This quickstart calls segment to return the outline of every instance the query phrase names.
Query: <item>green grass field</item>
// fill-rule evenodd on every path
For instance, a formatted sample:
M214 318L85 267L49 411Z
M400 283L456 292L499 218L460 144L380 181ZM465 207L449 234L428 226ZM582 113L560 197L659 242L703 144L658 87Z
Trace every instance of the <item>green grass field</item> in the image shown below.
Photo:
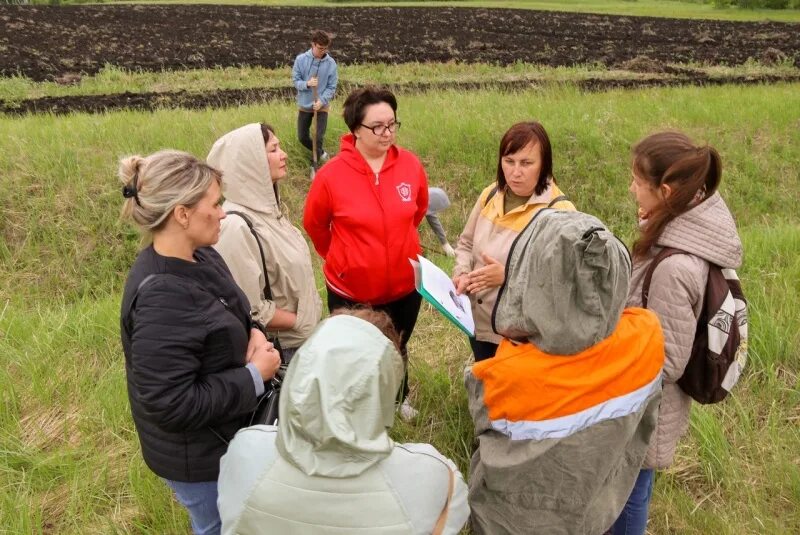
M138 248L137 234L117 220L122 195L115 174L118 157L172 146L204 157L216 137L247 122L272 122L290 155L290 175L282 187L290 219L299 225L304 195L309 185L308 168L294 136L295 109L290 102L269 105L199 111L167 110L149 113L122 112L100 115L0 117L0 406L0 533L187 533L188 521L183 509L172 501L165 486L143 464L128 407L118 327L120 289ZM555 174L559 184L582 210L595 213L630 244L635 231L635 207L628 194L630 145L647 133L665 127L678 128L719 148L725 166L722 192L737 219L745 247L745 263L740 273L751 310L750 364L732 399L713 407L694 407L690 434L681 444L674 467L658 474L651 512L650 533L790 534L800 532L800 355L797 322L800 294L800 83L769 86L664 89L586 94L568 86L519 93L439 91L399 97L400 144L417 152L427 167L431 184L446 188L454 204L442 217L453 243L480 189L492 180L500 135L515 121L537 117L547 128L553 141ZM461 378L470 353L465 337L426 306L410 345L412 401L422 412L415 424L396 423L391 433L399 440L431 442L466 471L473 435ZM331 116L328 147L345 128L340 117ZM434 246L435 238L423 223L423 244ZM450 260L433 253L431 259L450 270Z
M268 69L260 67L235 67L155 72L129 71L108 65L95 76L85 76L75 85L63 85L53 81L37 82L21 76L0 78L0 100L10 104L27 99L46 97L67 97L151 92L158 93L181 91L199 93L225 89L278 88L291 88L291 67ZM524 82L559 83L593 79L612 79L671 78L669 74L635 72L609 68L601 64L552 68L530 63L520 62L507 66L485 64L443 63L424 63L413 62L395 65L377 64L344 65L339 70L341 85L390 84L394 85L413 84L485 83ZM761 78L767 76L787 77L800 75L800 71L790 59L775 65L765 65L752 60L738 66L716 66L693 64L671 64L667 66L690 73L716 79L739 77Z

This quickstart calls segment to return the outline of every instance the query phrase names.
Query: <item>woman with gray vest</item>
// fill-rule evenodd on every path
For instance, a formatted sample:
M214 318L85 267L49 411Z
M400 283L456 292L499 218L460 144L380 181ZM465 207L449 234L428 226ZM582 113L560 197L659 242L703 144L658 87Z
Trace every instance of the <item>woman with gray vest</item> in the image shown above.
M455 265L453 271L453 282L459 294L469 293L475 325L475 337L469 339L475 360L479 361L493 356L502 337L492 330L491 315L499 289L504 279L504 269L509 250L516 237L542 208L552 207L564 210L575 210L574 206L559 189L553 176L552 150L550 140L543 126L536 121L518 123L509 128L500 141L496 178L494 182L483 190L473 208L455 249Z
M234 278L248 298L253 318L267 327L271 337L279 341L284 362L288 362L298 347L305 341L320 319L321 303L316 287L308 245L300 232L283 213L280 204L278 182L287 175L287 159L273 128L269 125L253 123L231 131L215 142L208 156L208 162L222 171L224 175L222 187L225 201L222 207L229 214L222 224L219 242L214 246L228 264Z

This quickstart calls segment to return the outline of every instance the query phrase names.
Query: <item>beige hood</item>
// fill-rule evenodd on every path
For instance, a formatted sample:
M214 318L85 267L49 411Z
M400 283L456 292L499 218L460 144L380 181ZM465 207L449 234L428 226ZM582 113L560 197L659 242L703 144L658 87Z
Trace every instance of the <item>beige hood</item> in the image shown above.
M223 257L238 284L248 298L254 317L265 325L271 322L278 308L295 313L297 317L294 328L276 332L283 348L298 348L311 333L321 317L321 303L317 290L308 246L303 236L281 212L276 188L272 182L260 125L255 123L244 126L226 134L214 144L207 158L208 163L223 172L223 193L226 199L222 207L226 212L237 211L245 214L252 222L264 252L267 270L265 275L258 245L241 217L230 215L222 221L220 238L215 247ZM268 276L272 295L272 300L266 299L262 292Z
M386 430L393 424L396 396L403 377L402 359L392 343L372 324L353 316L340 315L324 320L294 356L281 391L277 448L284 459L308 475L342 478L355 476L389 456L394 445Z
M260 124L252 123L232 131L222 137L215 142L207 158L207 162L212 166L223 171L223 194L226 200L254 211L280 216L280 209L271 178Z

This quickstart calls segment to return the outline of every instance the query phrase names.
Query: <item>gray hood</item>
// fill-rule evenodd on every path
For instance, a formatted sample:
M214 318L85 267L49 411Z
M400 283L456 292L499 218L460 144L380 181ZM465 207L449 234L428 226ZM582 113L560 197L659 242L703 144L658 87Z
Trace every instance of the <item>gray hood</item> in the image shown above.
M215 142L207 158L207 163L223 173L222 189L225 200L258 212L279 216L280 211L270 173L260 124L252 123L229 132Z
M306 474L330 477L351 477L360 474L389 455L394 445L387 432L394 420L396 396L403 377L402 359L394 346L374 325L353 316L339 315L323 321L293 358L283 385L280 398L277 448L283 458Z
M738 269L742 262L743 250L733 217L720 194L716 192L706 200L672 220L665 228L657 241L657 246L670 247L685 251L724 268Z
M451 202L447 194L443 189L436 187L429 187L428 190L429 195L427 215L435 214L442 211L450 206Z
M506 265L506 278L493 312L493 328L499 334L508 338L529 341L543 351L556 355L572 355L580 352L608 337L615 329L625 305L630 282L631 262L627 248L595 217L584 213L545 209L538 213L513 244Z

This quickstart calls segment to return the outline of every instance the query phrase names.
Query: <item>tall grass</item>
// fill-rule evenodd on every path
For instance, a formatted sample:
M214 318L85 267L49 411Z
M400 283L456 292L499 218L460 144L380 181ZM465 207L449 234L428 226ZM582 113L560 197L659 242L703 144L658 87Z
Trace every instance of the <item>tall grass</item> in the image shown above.
M171 499L164 485L143 464L129 412L117 330L120 287L138 248L138 236L116 220L121 197L115 171L119 156L173 147L204 155L218 135L250 121L269 120L290 153L291 171L281 190L292 220L298 222L309 181L305 155L294 138L295 109L290 103L198 111L123 112L101 115L41 116L0 119L0 436L0 533L186 533L186 514ZM634 207L628 196L630 144L654 129L674 126L719 148L724 162L723 194L737 219L745 246L745 264L740 273L751 308L750 365L733 398L720 405L693 409L690 434L681 443L674 467L658 474L652 508L651 533L798 533L800 527L800 357L796 310L800 309L800 172L800 85L694 88L584 94L570 86L517 93L446 91L400 96L401 144L415 151L426 164L431 184L446 188L454 204L442 217L453 242L481 188L493 179L498 138L514 121L535 117L543 122L552 137L558 183L581 209L597 214L628 241L634 235ZM472 446L472 427L460 378L470 352L465 338L426 305L410 345L412 402L422 412L416 423L397 422L391 432L399 440L432 442L466 471ZM345 129L339 116L330 120L328 149ZM435 251L433 234L423 225L423 242ZM432 253L431 259L450 270L450 260Z

